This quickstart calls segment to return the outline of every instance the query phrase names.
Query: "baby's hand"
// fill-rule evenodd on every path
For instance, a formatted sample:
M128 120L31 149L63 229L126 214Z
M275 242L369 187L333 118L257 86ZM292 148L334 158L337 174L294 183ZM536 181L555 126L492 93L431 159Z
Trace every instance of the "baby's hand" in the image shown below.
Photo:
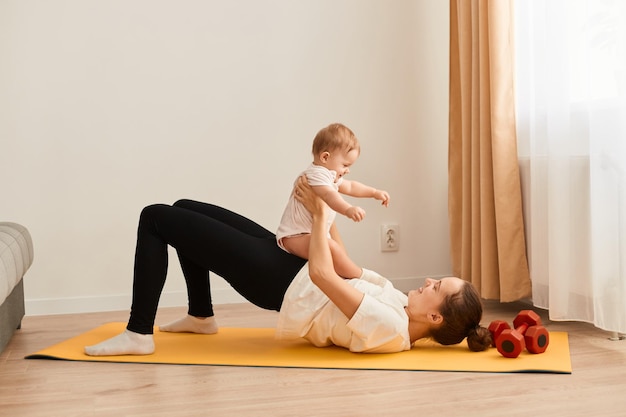
M376 190L374 193L374 198L381 201L383 206L388 207L389 202L390 198L389 194L386 191L382 190Z
M359 207L355 206L352 206L346 210L345 216L351 219L356 222L359 222L365 218L365 210Z

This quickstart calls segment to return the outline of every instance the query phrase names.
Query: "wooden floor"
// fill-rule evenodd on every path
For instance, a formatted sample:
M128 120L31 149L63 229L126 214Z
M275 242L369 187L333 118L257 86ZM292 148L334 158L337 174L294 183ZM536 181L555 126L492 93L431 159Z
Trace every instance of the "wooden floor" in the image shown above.
M59 417L82 416L166 416L170 417L199 416L400 416L626 416L626 341L609 341L607 333L583 323L564 323L545 321L549 330L569 332L573 374L491 374L487 373L338 370L99 363L22 359L26 355L107 322L127 320L127 312L25 317L23 325L0 356L0 417L43 416ZM216 316L221 326L270 327L276 324L277 314L246 304L216 305ZM483 325L496 318L510 321L520 309L528 307L521 304L504 305L487 302ZM159 311L157 324L185 315L185 309L171 308Z

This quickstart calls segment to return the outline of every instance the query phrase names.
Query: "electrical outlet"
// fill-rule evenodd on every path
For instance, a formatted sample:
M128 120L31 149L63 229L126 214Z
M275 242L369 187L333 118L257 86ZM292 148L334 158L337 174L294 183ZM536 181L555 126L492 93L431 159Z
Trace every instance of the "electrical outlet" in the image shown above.
M381 226L380 245L381 251L385 252L390 251L399 251L399 225L395 224L384 224Z

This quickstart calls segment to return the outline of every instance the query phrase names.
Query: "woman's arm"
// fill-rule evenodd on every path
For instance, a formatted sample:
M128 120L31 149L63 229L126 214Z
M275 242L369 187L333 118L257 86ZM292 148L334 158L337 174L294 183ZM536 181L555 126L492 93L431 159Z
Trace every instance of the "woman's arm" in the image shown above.
M312 213L313 221L309 249L309 272L312 282L319 287L350 320L360 305L364 295L363 293L350 285L335 272L326 230L326 210L324 210L324 203L313 191L304 177L300 177L296 185L295 197Z
M342 247L345 251L345 246L341 237L338 229L335 222L333 222L330 228L329 233L332 239Z

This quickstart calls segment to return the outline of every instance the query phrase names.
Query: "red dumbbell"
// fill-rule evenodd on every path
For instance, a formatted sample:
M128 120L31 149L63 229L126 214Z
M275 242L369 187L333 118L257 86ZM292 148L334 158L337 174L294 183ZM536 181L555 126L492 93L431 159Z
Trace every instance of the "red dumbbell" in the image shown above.
M531 353L537 354L542 353L547 349L549 342L549 334L546 328L541 325L541 318L533 310L522 310L513 321L514 329L511 329L506 322L499 320L493 321L488 328L492 335L493 344L501 355L510 358L516 358L525 348Z

